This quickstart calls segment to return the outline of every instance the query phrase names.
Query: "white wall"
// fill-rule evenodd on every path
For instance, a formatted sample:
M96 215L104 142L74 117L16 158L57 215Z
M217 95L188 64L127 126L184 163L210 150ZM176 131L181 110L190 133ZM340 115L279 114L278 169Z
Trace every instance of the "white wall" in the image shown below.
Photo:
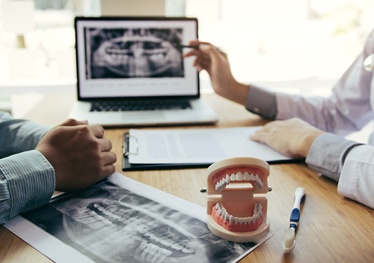
M144 16L161 16L165 15L165 10L166 10L165 6L166 0L100 0L101 10L101 15L119 15Z

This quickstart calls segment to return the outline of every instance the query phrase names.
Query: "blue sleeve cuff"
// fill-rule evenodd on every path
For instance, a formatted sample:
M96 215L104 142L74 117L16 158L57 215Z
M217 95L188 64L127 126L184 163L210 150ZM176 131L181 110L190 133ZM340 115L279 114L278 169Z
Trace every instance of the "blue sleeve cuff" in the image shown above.
M55 189L55 173L53 168L44 156L38 150L33 150L17 154L0 160L0 179L1 183L0 196L1 205L0 216L0 222L4 223L20 213L43 205L48 203Z
M353 141L347 140L343 137L329 133L326 133L316 138L311 147L307 156L306 161L307 165L312 169L336 181L339 181L339 179L344 160L349 151L354 147L361 144Z
M273 120L276 118L277 112L277 105L276 98L275 94L271 92L261 88L251 85L251 86L248 93L246 103L246 108L247 110L264 118Z

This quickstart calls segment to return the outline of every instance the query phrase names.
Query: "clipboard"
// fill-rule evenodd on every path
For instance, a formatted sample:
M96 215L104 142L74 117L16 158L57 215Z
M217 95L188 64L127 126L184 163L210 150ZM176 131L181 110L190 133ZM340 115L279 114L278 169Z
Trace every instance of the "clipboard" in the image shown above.
M193 163L180 163L158 164L131 164L129 161L130 136L129 132L125 132L124 135L123 151L123 155L122 170L125 171L129 171L150 170L154 170L175 169L200 168L205 168L209 167L212 163L203 163L199 164Z
M205 168L209 167L212 163L155 163L145 163L143 164L139 163L133 164L135 163L130 163L129 159L130 151L130 133L125 131L124 135L123 152L122 170L125 171L155 170L176 169L201 168ZM302 163L306 160L302 159L297 159L292 158L284 160L265 160L270 164L298 163Z

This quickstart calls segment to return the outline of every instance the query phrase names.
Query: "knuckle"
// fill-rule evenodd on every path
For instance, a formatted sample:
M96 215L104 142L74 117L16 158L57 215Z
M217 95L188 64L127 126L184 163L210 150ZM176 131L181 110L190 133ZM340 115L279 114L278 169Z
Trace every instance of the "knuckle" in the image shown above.
M118 161L117 160L117 157L115 153L111 152L112 156L113 163L114 162Z
M90 144L91 144L92 149L95 151L99 151L101 147L101 145L99 141L97 140L92 140Z
M91 133L91 128L90 130L89 126L85 125L79 125L81 126L76 126L78 130L78 133L83 134L87 134Z
M112 150L112 142L110 140L106 139L108 146L109 151L111 148Z
M79 122L75 119L73 118L69 118L68 117L67 122L72 124L76 124Z

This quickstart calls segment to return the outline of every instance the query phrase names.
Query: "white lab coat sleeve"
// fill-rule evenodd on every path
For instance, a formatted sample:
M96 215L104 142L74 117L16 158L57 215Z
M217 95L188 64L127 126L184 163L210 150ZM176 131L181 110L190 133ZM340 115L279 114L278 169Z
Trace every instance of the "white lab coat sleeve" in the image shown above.
M357 201L374 209L374 147L370 145L362 145L354 148L348 153L346 157L342 168L338 185L338 192L342 195L346 197Z
M363 62L369 55L374 53L374 31L372 31L366 42L363 50L356 59L338 81L333 88L331 96L325 97L308 97L300 95L293 95L280 93L276 93L277 113L276 119L282 120L297 117L306 121L314 126L331 133L342 135L346 135L354 131L360 130L368 123L374 119L374 112L373 108L374 100L374 88L373 73L365 70L363 66Z

